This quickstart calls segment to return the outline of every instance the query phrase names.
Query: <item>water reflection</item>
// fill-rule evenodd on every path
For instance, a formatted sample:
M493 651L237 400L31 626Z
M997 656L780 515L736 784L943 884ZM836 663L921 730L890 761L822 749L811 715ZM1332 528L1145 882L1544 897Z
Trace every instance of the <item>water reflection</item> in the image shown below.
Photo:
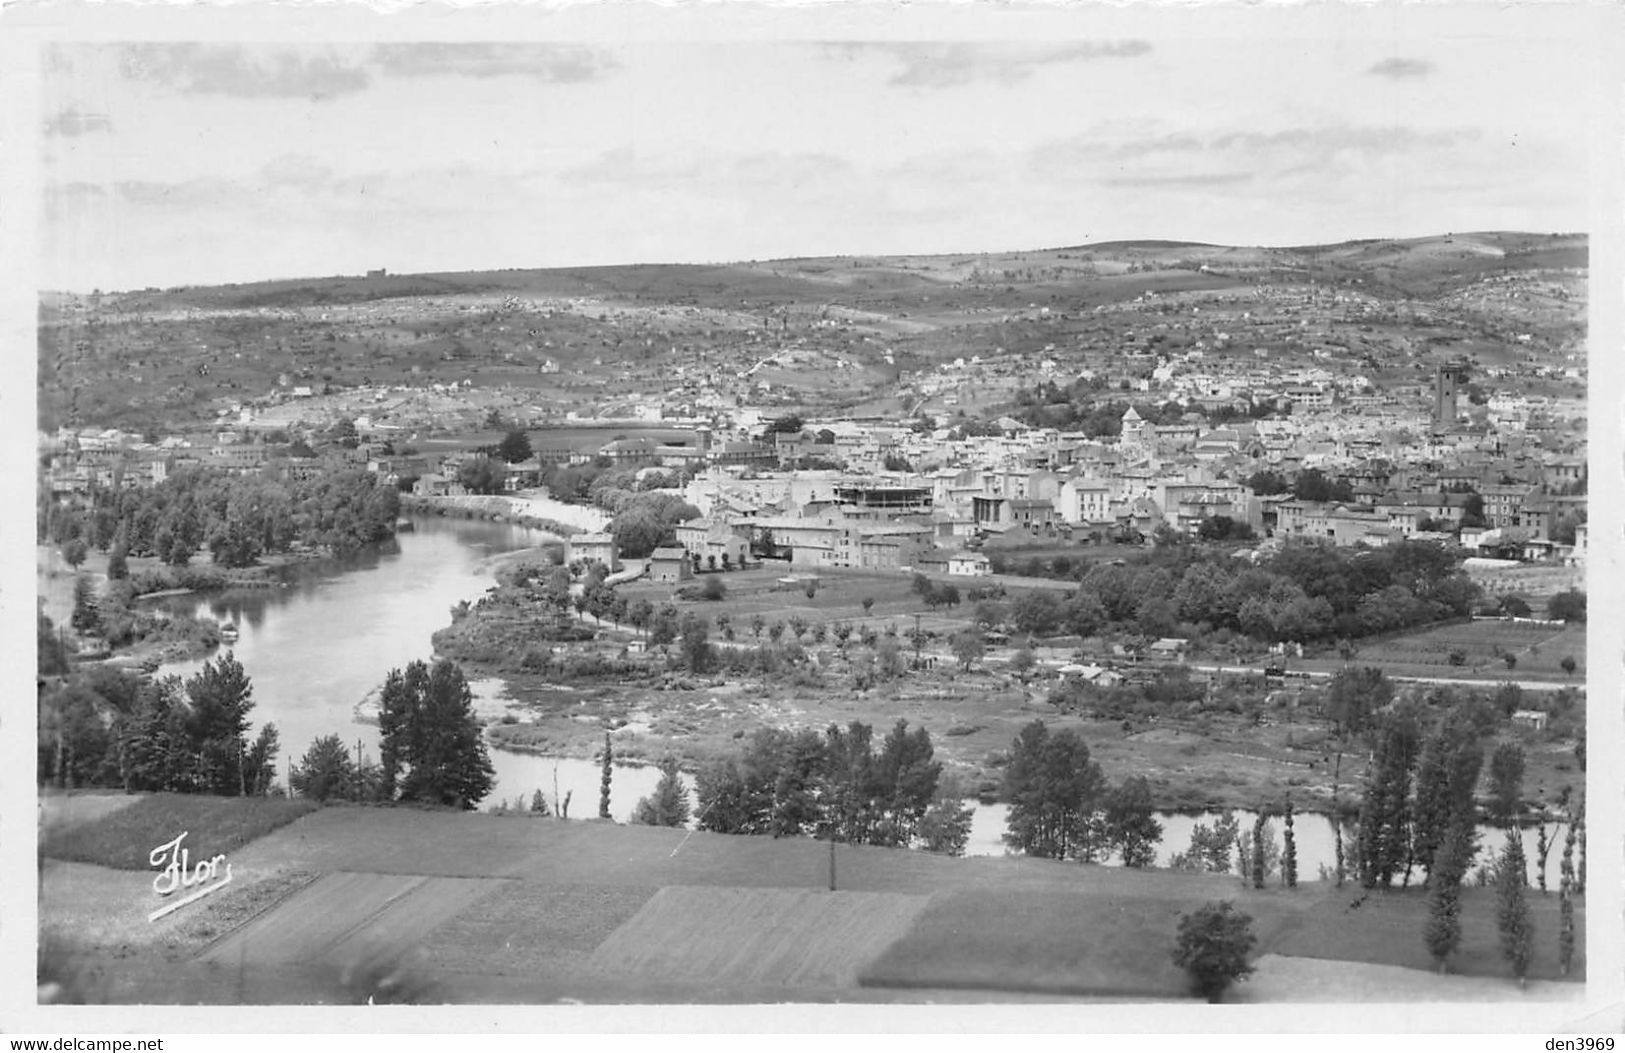
M476 599L493 583L488 560L493 555L541 543L547 537L509 524L427 518L396 542L347 557L290 567L284 573L286 587L170 597L156 601L171 609L238 624L239 639L222 647L242 662L253 683L255 706L251 718L255 727L274 721L280 733L282 774L320 735L337 734L348 743L358 738L376 758L376 729L354 723L354 706L393 669L432 656L431 635L449 623L451 607L459 601ZM192 676L204 663L202 659L164 665L159 673Z

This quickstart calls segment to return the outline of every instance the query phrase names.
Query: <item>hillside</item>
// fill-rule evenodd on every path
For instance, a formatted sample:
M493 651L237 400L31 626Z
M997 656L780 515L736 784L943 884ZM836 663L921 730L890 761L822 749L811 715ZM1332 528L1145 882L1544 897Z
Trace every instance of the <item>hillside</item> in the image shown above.
M389 990L366 986L386 974L416 1001L546 1003L569 999L593 1002L996 1001L1037 997L1111 1001L1185 998L1184 979L1167 957L1179 915L1206 900L1228 898L1255 920L1259 974L1235 993L1235 1001L1500 999L1513 989L1495 945L1492 892L1469 888L1463 899L1464 940L1451 977L1433 975L1418 933L1426 896L1420 889L1369 894L1320 882L1254 891L1232 876L1113 868L1017 858L954 859L901 850L838 846L832 892L829 845L807 839L731 836L596 822L329 806L229 851L234 887L153 924L142 919L154 902L149 870L47 860L42 865L41 931L51 973L91 1001L296 1003L357 1000ZM1555 975L1556 896L1532 898L1540 941L1528 998L1564 1000L1578 995L1579 985L1549 982ZM85 797L81 821L134 827L183 817L195 800L159 795L119 808L115 816ZM212 822L189 822L198 853L211 852L219 831L240 828L227 811L211 808ZM56 823L73 823L57 801Z
M1283 248L1234 247L1146 241L1003 253L787 259L712 265L643 265L365 277L347 276L80 296L44 294L40 309L40 425L114 425L157 432L182 422L205 426L245 399L294 390L463 383L486 393L508 391L535 423L587 406L609 416L647 398L699 415L744 403L814 413L985 412L1010 402L1020 376L1047 360L1058 371L1109 367L1117 356L1205 347L1218 354L1260 350L1293 360L1321 348L1345 354L1365 369L1400 376L1430 365L1433 352L1499 361L1573 355L1584 335L1586 236L1488 232ZM952 397L934 398L929 374L960 359L975 359L992 381Z

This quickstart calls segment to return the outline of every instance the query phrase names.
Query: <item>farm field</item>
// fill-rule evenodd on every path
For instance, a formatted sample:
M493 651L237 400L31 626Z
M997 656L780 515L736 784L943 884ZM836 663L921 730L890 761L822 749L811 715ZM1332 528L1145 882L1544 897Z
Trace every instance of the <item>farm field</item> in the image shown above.
M928 611L913 590L911 576L903 573L800 568L784 563L771 563L748 570L698 576L691 581L699 584L714 577L726 585L726 596L721 601L677 601L680 610L692 610L715 621L719 614L727 616L739 642L753 643L752 618L760 616L769 624L799 618L809 626L847 622L857 628L867 625L882 633L891 625L900 633L912 632L917 614L921 630L947 636L963 627L969 604L962 599L960 608ZM618 587L631 601L643 596L656 604L674 599L677 587L640 580ZM989 581L965 577L952 579L961 593ZM810 599L805 592L808 579L817 579L816 593ZM866 615L861 604L866 597L875 602Z
M1379 667L1392 676L1493 678L1514 680L1531 679L1572 683L1583 688L1586 674L1586 630L1584 624L1551 625L1495 620L1476 620L1470 623L1445 625L1358 645L1354 663ZM1576 667L1571 676L1561 666L1564 657L1573 657ZM1459 665L1451 664L1450 655L1459 651L1464 661ZM1504 658L1510 654L1515 662L1509 666Z
M658 981L702 981L723 989L736 985L772 984L790 987L841 988L853 986L859 968L909 930L928 897L888 893L794 889L753 889L674 886L660 889L633 918L620 926L596 948L587 966L607 975L644 977Z
M738 837L609 824L386 809L332 808L313 813L236 851L231 859L248 877L251 907L217 918L219 932L177 919L170 940L131 943L121 923L152 897L144 874L69 863L46 864L41 919L63 961L74 961L109 1001L354 1001L358 976L388 961L394 982L433 999L551 1001L914 1000L943 989L982 997L1181 998L1183 983L1166 958L1179 913L1209 899L1228 898L1255 918L1259 954L1418 968L1421 891L1367 894L1311 882L1295 890L1253 891L1231 876L1135 871L1021 858L958 860L905 851L841 846L837 856L840 892L827 892L828 844L807 840ZM1491 894L1470 889L1463 906L1464 944L1452 978L1492 997L1515 990L1494 947ZM1555 944L1556 897L1531 893L1537 942ZM1538 952L1534 977L1550 979L1554 958ZM1272 972L1272 997L1292 997L1291 983ZM1326 996L1337 1001L1343 989L1322 969ZM155 977L186 978L184 998Z

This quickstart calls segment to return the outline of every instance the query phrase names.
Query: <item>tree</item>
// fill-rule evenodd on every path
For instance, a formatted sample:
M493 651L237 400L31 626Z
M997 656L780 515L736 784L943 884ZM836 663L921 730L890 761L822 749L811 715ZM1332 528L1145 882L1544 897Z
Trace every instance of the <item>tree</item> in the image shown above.
M37 672L41 677L68 673L70 667L67 648L51 619L37 611Z
M356 769L349 750L337 734L331 734L314 740L299 763L295 765L290 774L290 787L298 795L319 801L341 798L350 793L354 785Z
M612 819L610 808L611 790L613 774L613 751L610 733L606 730L604 738L604 746L602 754L600 799L599 800L599 819Z
M1251 865L1253 886L1258 890L1265 887L1266 861L1264 832L1267 816L1261 811L1255 818L1252 834L1252 848L1248 858Z
M1259 496L1264 496L1285 493L1291 488L1286 480L1277 473L1269 470L1260 470L1247 477L1246 486Z
M701 590L701 595L704 600L711 601L719 601L725 598L727 591L726 583L719 577L712 577L706 579Z
M473 713L472 692L459 665L444 658L430 667L420 660L389 672L380 692L381 790L384 798L428 803L474 810L494 784L494 773L480 726Z
M1236 910L1228 900L1208 903L1195 911L1181 915L1173 955L1174 964L1188 973L1194 992L1212 1003L1220 1001L1224 992L1234 983L1243 980L1254 971L1247 958L1258 941L1252 931L1252 917Z
M1454 831L1462 830L1470 840L1475 820L1474 791L1483 762L1483 748L1469 710L1458 705L1447 712L1424 742L1415 778L1415 789L1412 807L1412 855L1415 862L1428 870L1430 888L1441 871L1436 857ZM1463 866L1476 850L1476 846L1468 845L1456 854L1466 857L1459 861Z
M1239 834L1239 821L1232 811L1223 811L1211 829L1201 822L1192 826L1190 847L1185 852L1177 854L1170 860L1170 868L1228 874L1231 868L1231 855Z
M945 777L939 780L938 786L930 804L921 818L916 833L925 851L952 856L963 855L970 833L974 809L965 803L964 794L957 780Z
M1566 655L1561 660L1559 664L1567 676L1572 676L1577 666L1575 658L1571 655Z
M1503 955L1508 961L1521 984L1525 981L1533 953L1534 940L1531 914L1526 898L1527 869L1520 836L1516 830L1509 828L1504 846L1496 861L1495 880L1497 903L1497 923Z
M74 572L84 563L88 556L88 546L82 538L74 537L63 543L61 550L61 555L64 561Z
M981 631L972 625L955 634L952 641L952 649L962 668L968 671L975 662L981 660L985 653L985 640Z
M712 667L713 649L708 639L709 633L708 621L692 612L683 616L679 624L681 640L681 652L685 667L692 673L704 673Z
M629 604L627 615L627 620L635 627L647 634L647 630L654 617L655 609L651 601L640 596Z
M632 813L632 822L647 825L678 827L685 826L689 818L689 805L687 792L682 782L677 761L672 757L667 757L660 764L662 775L652 796L643 798L638 801Z
M1465 824L1457 824L1452 836L1448 837L1438 853L1434 871L1429 878L1428 919L1424 928L1424 941L1441 974L1446 971L1449 959L1459 946L1461 935L1460 912L1460 888L1467 861L1463 854L1469 840Z
M1549 894L1546 870L1546 866L1550 850L1553 844L1543 814L1539 820L1537 828L1537 854L1535 871L1538 886L1543 896Z
M1522 784L1525 768L1525 753L1517 743L1507 742L1498 747L1492 755L1490 766L1490 816L1493 821L1503 824L1509 824L1515 819L1519 811L1522 793Z
M73 594L73 605L69 624L78 632L84 634L99 632L102 626L101 618L93 587L89 579L82 576L75 579Z
M503 493L506 475L506 469L500 460L481 455L467 459L458 469L458 480L470 493L487 495Z
M1475 492L1470 492L1463 503L1459 522L1462 527L1482 527L1486 525L1483 496Z
M1578 589L1569 589L1551 596L1547 606L1548 617L1554 620L1584 622L1586 618L1586 594Z
M866 596L860 601L866 618L869 615L875 603L873 596Z
M1416 723L1408 714L1396 714L1385 721L1379 732L1377 746L1366 782L1361 808L1357 846L1359 875L1364 888L1388 887L1407 859L1411 842L1409 798L1410 781L1418 747Z
M892 636L883 636L875 644L876 672L879 678L885 680L894 679L905 671L906 665L898 640Z
M269 793L275 777L275 757L279 748L279 735L274 724L269 722L262 726L258 735L248 751L245 766L245 794L253 796L264 796Z
M1013 742L1003 781L1002 795L1009 805L1005 843L1031 856L1059 859L1071 858L1092 859L1102 846L1102 834L1096 813L1106 784L1098 765L1091 760L1088 747L1072 728L1053 733L1038 719L1022 728Z
M1561 971L1565 976L1570 972L1575 944L1575 925L1573 900L1575 895L1575 883L1574 850L1576 838L1576 825L1571 819L1566 836L1560 866L1560 906L1559 959Z
M188 717L188 735L191 747L197 758L198 791L231 796L245 795L249 789L247 762L248 744L245 737L249 724L248 714L253 708L251 680L230 651L215 661L205 663L198 673L185 682L185 694L190 706Z
M127 548L121 543L115 543L109 554L107 564L107 576L110 581L119 581L128 578Z
M1060 626L1065 615L1065 608L1062 600L1055 592L1045 589L1036 589L1018 595L1010 604L1009 610L1012 623L1019 632L1042 636L1053 634Z
M533 455L532 446L525 431L516 428L508 430L496 448L496 454L505 462L510 464L528 461Z
M1163 826L1156 820L1149 783L1144 776L1133 776L1122 781L1107 797L1105 813L1105 828L1109 846L1119 852L1125 867L1149 867L1155 861L1155 847L1161 841Z
M1327 695L1327 715L1333 722L1340 737L1359 734L1369 726L1374 714L1393 699L1393 686L1381 669L1376 667L1345 667L1337 671L1331 679Z
M1290 889L1296 889L1298 881L1297 858L1295 841L1294 812L1290 796L1284 804L1284 824L1283 841L1284 845L1281 859L1282 877L1284 885Z
M1532 611L1527 601L1515 594L1509 593L1498 597L1499 610L1504 615L1516 618L1527 618L1531 616Z

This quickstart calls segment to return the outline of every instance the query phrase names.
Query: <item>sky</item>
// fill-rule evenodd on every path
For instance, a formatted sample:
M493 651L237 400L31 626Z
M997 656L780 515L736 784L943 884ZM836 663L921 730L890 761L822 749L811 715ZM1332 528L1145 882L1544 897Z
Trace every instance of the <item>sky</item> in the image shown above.
M945 19L881 25L800 19L791 34L607 34L588 39L415 40L267 43L253 37L199 41L62 41L45 45L40 74L41 287L85 291L353 273L376 267L405 272L657 262L708 262L842 254L989 252L1140 238L1279 245L1489 229L1585 231L1594 72L1583 20L1341 10L1335 16L1160 12L1151 17L1119 11L1030 23L984 20L973 39Z

